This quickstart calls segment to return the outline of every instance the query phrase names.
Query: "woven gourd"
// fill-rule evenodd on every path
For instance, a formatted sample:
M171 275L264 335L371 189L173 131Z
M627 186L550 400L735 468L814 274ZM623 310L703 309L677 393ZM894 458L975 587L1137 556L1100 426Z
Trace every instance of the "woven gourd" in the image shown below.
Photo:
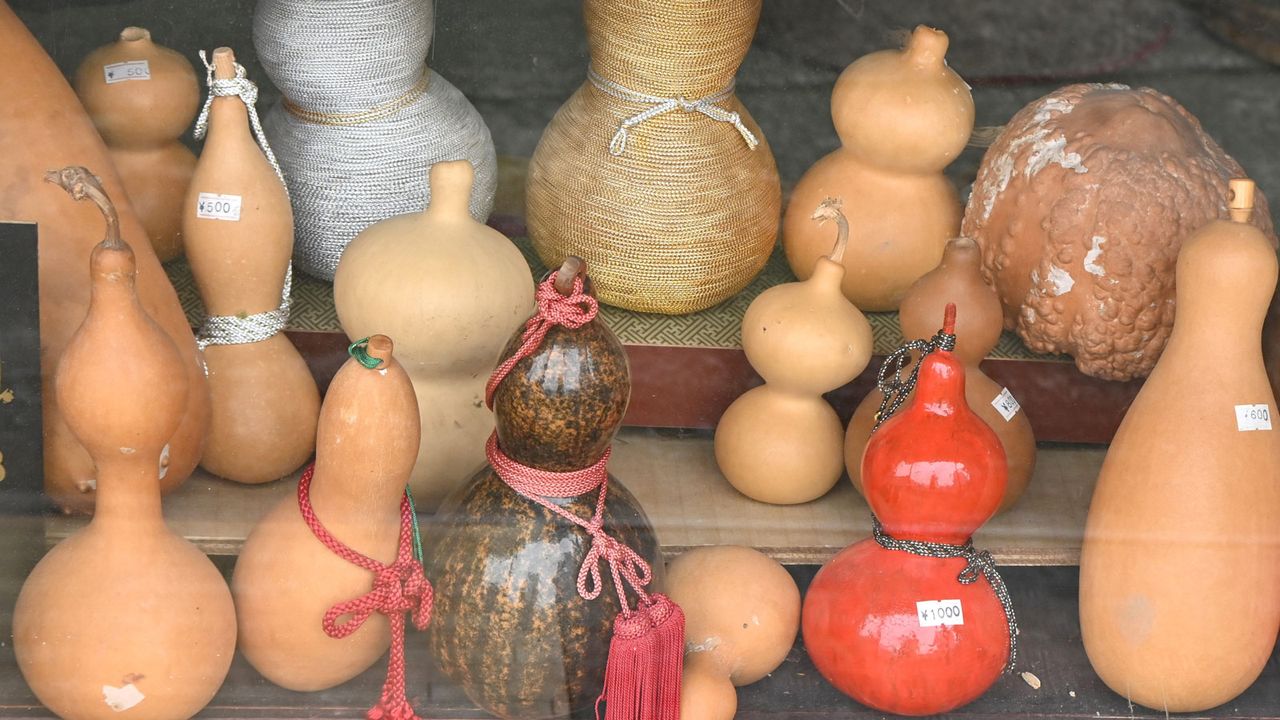
M774 158L758 127L732 92L714 105L741 116L741 124L760 143L753 149L735 124L678 108L629 127L622 152L610 151L621 123L651 107L647 104L619 99L588 79L554 116L531 159L527 187L527 226L534 247L545 264L557 267L567 254L585 257L601 301L638 311L683 314L707 308L737 293L762 269L774 245L780 214L780 186ZM593 69L603 80L642 94L694 101L717 93L729 86L751 43L760 11L760 0L585 0L584 11Z
M385 218L422 210L430 199L426 168L437 161L468 158L476 169L470 213L482 223L491 211L497 175L495 153L490 133L482 118L461 92L425 65L433 28L433 3L429 0L259 0L254 20L254 42L263 67L285 97L267 111L263 124L289 185L296 223L295 262L306 273L331 281L343 248L364 228Z

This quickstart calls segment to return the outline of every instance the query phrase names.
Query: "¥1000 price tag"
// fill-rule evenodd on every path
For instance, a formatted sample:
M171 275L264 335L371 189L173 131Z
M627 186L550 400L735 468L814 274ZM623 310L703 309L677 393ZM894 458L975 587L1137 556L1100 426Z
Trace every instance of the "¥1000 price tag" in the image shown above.
M1012 420L1014 416L1020 411L1020 405L1016 399L1007 388L1002 388L1001 392L992 400L991 404L1004 418L1007 422Z
M242 200L241 196L209 193L203 193L198 194L197 207L197 217L202 218L229 221L239 221L240 217Z
M1269 404L1264 404L1240 405L1235 405L1235 412L1238 431L1272 430Z
M946 600L916 601L918 622L921 627L933 627L964 624L962 605L960 599L950 599Z

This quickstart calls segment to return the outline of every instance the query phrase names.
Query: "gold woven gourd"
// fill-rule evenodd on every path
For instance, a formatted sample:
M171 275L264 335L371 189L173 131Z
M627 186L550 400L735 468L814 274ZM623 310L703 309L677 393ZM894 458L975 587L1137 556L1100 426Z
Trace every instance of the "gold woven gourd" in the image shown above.
M781 205L778 171L767 141L732 90L733 77L752 43L762 0L584 0L584 14L592 64L591 75L550 121L530 162L527 187L527 226L532 243L544 263L555 268L570 254L586 258L601 301L636 311L681 314L703 310L736 294L762 269L776 241ZM624 124L658 104L620 97L638 94L676 100L674 108L622 128ZM706 112L690 105L719 95L720 99L702 104Z

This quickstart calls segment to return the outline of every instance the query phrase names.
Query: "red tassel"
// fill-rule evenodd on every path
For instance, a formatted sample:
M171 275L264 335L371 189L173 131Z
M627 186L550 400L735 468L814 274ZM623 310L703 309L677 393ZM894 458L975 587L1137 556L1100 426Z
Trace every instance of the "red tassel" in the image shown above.
M608 657L603 691L596 705L596 717L600 720L599 701L605 702L605 720L678 720L680 713L680 699L683 664L685 618L682 609L663 594L653 594L649 605L642 604L629 616L621 616L616 620Z

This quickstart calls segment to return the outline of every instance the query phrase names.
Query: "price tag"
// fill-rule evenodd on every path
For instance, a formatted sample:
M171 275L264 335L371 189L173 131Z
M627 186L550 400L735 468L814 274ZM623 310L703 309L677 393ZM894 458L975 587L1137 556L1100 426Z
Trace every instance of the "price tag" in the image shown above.
M197 204L197 217L201 218L228 221L239 221L242 201L241 196L201 192L198 197Z
M1004 418L1007 422L1012 420L1014 416L1020 411L1020 405L1016 399L1007 388L1002 388L1001 392L992 400L991 404Z
M962 605L960 599L950 599L946 600L926 601L916 601L918 619L920 627L933 627L964 624Z
M1272 430L1269 404L1235 405L1235 411L1238 431Z
M136 706L145 699L145 695L132 683L128 683L121 687L106 685L101 686L105 704L116 712L124 712Z
M104 78L107 84L138 80L150 80L149 64L147 60L136 60L110 64L103 66Z

